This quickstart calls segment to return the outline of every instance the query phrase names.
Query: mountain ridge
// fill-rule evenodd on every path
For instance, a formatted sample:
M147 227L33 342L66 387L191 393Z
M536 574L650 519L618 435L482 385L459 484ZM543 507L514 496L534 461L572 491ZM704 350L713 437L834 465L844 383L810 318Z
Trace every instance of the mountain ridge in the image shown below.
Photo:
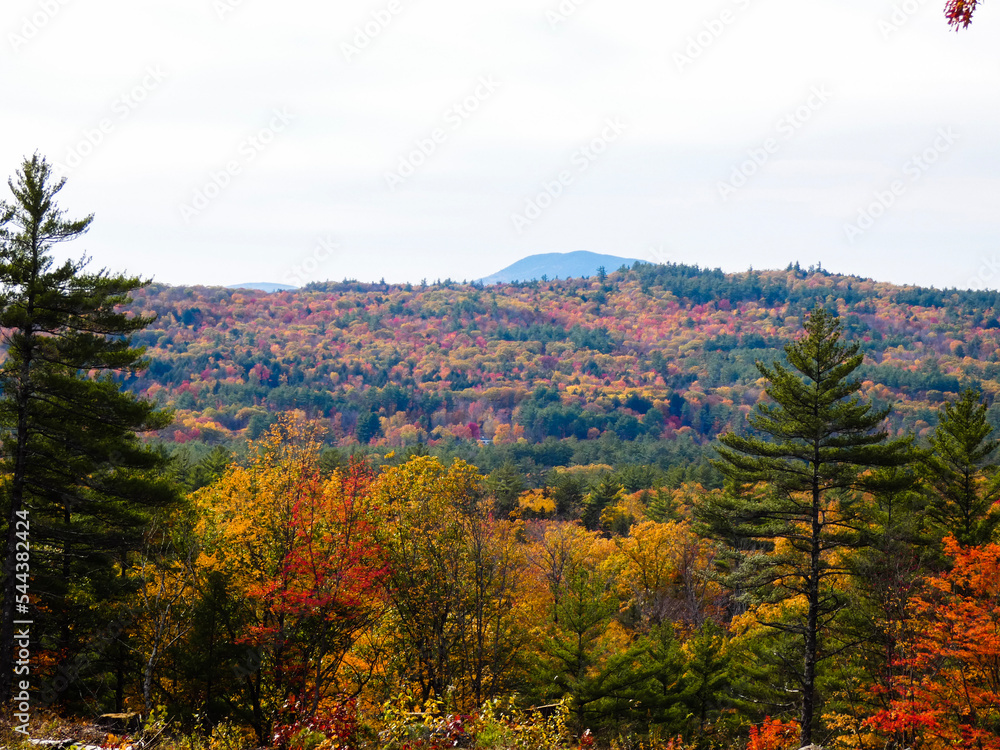
M546 253L529 255L502 269L488 276L478 279L478 283L487 284L508 283L539 280L544 276L551 279L564 278L586 278L597 275L599 268L603 266L607 272L615 271L622 265L629 266L642 260L586 251L574 251L567 253Z
M247 283L228 285L223 288L234 290L238 289L247 290L263 291L267 293L272 293L282 291L295 291L298 287L271 282L248 282Z

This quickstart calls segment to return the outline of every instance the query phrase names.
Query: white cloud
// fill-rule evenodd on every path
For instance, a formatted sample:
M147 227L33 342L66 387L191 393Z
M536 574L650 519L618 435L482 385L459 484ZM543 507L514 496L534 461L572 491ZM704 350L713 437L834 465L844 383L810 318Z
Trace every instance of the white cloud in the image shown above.
M100 265L134 270L172 283L280 280L291 258L306 254L317 236L337 236L343 249L329 275L393 280L484 275L529 252L589 249L641 257L651 244L668 243L678 260L741 269L820 259L841 270L934 284L958 265L972 267L999 229L995 213L997 150L1000 10L986 3L970 29L957 34L946 27L940 1L803 3L798 0L716 0L695 4L578 0L563 22L553 25L545 12L559 8L559 0L391 0L323 4L256 0L173 0L160 3L63 0L32 38L16 47L9 39L43 9L43 0L9 0L0 65L6 136L0 144L0 164L9 174L36 147L57 162L111 112L116 98L136 85L149 65L163 65L168 78L111 130L73 173L63 201L70 214L98 213L85 247ZM947 125L963 133L962 142L864 240L874 243L867 254L845 249L839 226L859 200L882 188L909 156ZM592 138L609 115L628 122L627 133L520 237L510 230L509 214ZM794 134L733 201L720 202L715 185L819 85L830 87L831 100ZM387 189L383 175L434 129L484 74L503 84L397 191ZM295 114L295 122L257 155L197 219L185 224L177 209L283 106ZM341 45L355 43L359 28L368 41L347 61ZM675 56L694 43L698 57L679 69ZM233 8L219 17L217 1Z

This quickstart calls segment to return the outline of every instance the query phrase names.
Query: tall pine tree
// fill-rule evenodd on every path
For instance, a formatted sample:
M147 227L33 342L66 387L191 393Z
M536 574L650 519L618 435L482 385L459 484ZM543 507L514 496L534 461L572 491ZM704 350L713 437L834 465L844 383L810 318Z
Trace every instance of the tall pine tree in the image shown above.
M143 351L130 345L129 335L149 325L151 318L127 314L120 308L130 301L129 292L147 283L135 277L83 272L87 259L57 263L50 253L54 245L82 236L93 219L67 220L54 200L66 181L55 179L46 160L35 153L8 182L13 197L0 205L0 321L7 357L0 370L0 443L2 450L3 559L0 616L0 702L10 700L12 687L14 619L34 619L32 649L49 651L65 664L84 648L90 634L108 623L86 622L86 616L120 593L123 577L114 574L114 562L125 566L128 553L140 547L150 508L168 504L176 497L170 485L153 473L162 460L139 441L136 433L166 427L171 417L121 389L121 378L144 367ZM17 569L18 519L30 523L30 596L34 608L26 614L20 611L29 579Z
M805 336L784 348L791 370L780 363L756 365L768 382L766 392L773 403L760 403L747 421L756 435L722 434L717 466L729 482L728 492L697 510L707 530L744 551L734 553L729 583L757 603L787 602L795 614L788 618L773 615L777 608L767 608L763 623L799 641L802 664L793 676L798 683L802 745L811 744L817 710L817 665L823 657L822 635L844 604L833 579L846 573L840 550L857 545L864 522L861 492L866 468L899 465L908 460L908 440L890 440L881 426L889 410L878 410L859 399L860 380L851 377L864 360L858 344L844 345L839 319L818 306L805 323Z
M992 428L986 418L987 409L978 390L967 389L954 404L945 404L941 420L930 439L930 450L925 454L923 462L924 474L932 492L930 513L945 534L953 534L962 545L977 545L990 542L994 531L1000 522L1000 508L996 504L1000 497L1000 476L995 458L1000 441L991 438Z

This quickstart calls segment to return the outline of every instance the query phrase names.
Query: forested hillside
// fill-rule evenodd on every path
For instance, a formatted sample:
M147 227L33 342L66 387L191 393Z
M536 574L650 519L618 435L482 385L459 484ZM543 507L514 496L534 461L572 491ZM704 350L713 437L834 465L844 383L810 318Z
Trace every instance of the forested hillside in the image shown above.
M564 463L580 442L604 436L604 445L658 439L704 445L724 429L736 429L763 392L754 360L772 361L800 331L806 312L819 303L843 317L846 337L863 343L862 393L878 404L894 403L891 428L923 435L935 423L938 404L964 386L980 387L990 399L997 390L1000 297L994 292L943 291L905 287L799 268L730 275L689 266L638 264L601 277L482 287L451 282L414 286L329 282L279 294L215 288L151 286L137 293L134 310L159 318L135 339L146 346L152 366L128 387L176 409L176 422L163 436L166 440L220 442L260 435L279 413L297 409L328 424L330 441L345 447L358 442L392 449L422 443L445 446L480 439L497 444L569 440L549 464ZM991 424L1000 424L1000 411L990 409Z
M103 747L143 743L171 749L391 750L601 748L786 750L816 744L840 750L971 747L1000 750L997 597L1000 476L996 458L997 295L904 288L800 269L728 275L689 267L640 265L596 278L482 288L445 282L416 288L346 282L275 294L243 290L136 287L130 311L158 320L134 335L151 360L147 371L125 368L125 385L178 411L151 447L151 471L176 496L157 508L144 484L125 485L146 529L105 556L94 549L69 588L36 572L80 549L42 539L31 546L36 583L33 687L13 734L38 736L57 721L112 712L134 723L127 736L100 735Z

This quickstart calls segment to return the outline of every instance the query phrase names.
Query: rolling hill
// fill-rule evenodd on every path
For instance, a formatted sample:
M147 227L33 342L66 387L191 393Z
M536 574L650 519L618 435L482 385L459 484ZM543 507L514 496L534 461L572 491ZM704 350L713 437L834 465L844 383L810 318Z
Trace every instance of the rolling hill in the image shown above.
M176 423L161 436L167 440L223 443L259 434L279 413L294 410L324 422L333 445L371 444L388 450L417 444L546 446L566 460L567 451L597 460L601 450L628 450L638 454L708 445L722 429L743 429L746 414L764 395L755 361L780 358L784 343L800 335L806 314L819 303L841 315L847 339L860 342L865 354L863 394L878 404L894 403L890 429L925 434L936 421L940 405L968 385L982 388L991 402L1000 389L1000 298L996 292L962 292L906 287L798 268L730 274L687 266L636 264L603 280L579 278L491 285L447 283L423 286L331 282L270 294L254 290L154 285L137 292L133 309L159 316L156 322L135 337L151 359L150 369L126 383L131 389L176 409ZM1000 426L1000 402L989 409L992 423Z

